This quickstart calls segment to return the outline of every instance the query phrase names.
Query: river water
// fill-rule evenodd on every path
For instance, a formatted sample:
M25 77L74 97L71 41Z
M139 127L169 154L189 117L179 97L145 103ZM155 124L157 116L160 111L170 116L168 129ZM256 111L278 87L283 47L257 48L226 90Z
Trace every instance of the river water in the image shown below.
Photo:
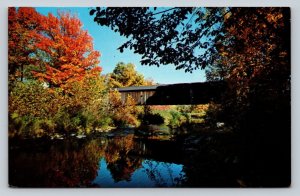
M216 150L210 147L208 142L212 143L211 138L207 137L198 138L188 137L184 139L178 139L169 136L143 137L137 136L133 133L126 134L108 134L95 137L79 139L75 137L71 137L67 139L39 140L10 141L9 152L9 185L12 187L185 187L238 186L236 177L231 164L227 164L222 157L222 162L218 161L221 155L216 152ZM198 143L206 143L204 147Z

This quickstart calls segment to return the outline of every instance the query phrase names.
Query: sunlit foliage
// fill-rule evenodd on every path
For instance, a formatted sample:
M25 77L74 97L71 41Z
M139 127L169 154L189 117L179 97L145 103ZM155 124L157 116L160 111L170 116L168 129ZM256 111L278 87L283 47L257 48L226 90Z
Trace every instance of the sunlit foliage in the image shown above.
M28 68L38 62L33 57L32 59L32 55L36 52L37 48L36 43L40 41L39 34L41 31L41 24L45 18L40 14L33 8L22 7L17 9L13 7L8 9L8 65L9 81L13 81L18 80L23 81L24 77L28 77L32 74L28 70Z
M58 18L50 14L47 16L41 25L42 31L40 41L35 45L38 49L38 53L35 58L38 58L40 64L43 68L34 72L34 76L48 83L50 87L53 86L58 86L64 89L70 83L82 80L87 77L94 77L99 75L101 68L98 66L100 53L93 49L92 37L84 30L82 30L82 24L78 18L67 13L59 13Z
M135 68L135 65L131 63L126 64L122 62L117 64L112 73L108 75L109 85L111 87L116 88L120 87L137 86L145 86L154 85L153 81L149 79L145 79L143 75L137 72Z
M110 110L112 117L117 124L122 125L129 124L127 125L132 125L136 126L140 124L138 117L143 112L143 108L140 106L136 106L135 100L131 96L125 97L121 97L121 94L116 91L111 91L109 94L110 106ZM137 72L134 64L130 63L126 64L121 62L116 65L112 73L107 75L108 83L109 88L116 88L134 86L145 86L154 85L154 82L150 79L145 79L143 75Z
M140 112L140 108L137 107L133 98L129 96L125 98L122 100L121 94L119 92L115 91L111 91L109 94L109 98L110 104L109 102L110 114L112 115L112 119L114 120L116 124L120 126L123 125L132 125L137 126L139 123L137 117Z
M98 66L99 62L100 52L93 50L93 42L92 38L87 31L82 30L82 24L78 18L68 13L58 13L58 17L51 14L47 16L41 15L33 8L9 8L9 15L8 19L9 27L9 52L8 56L9 70L9 102L10 136L33 137L39 137L53 135L56 133L62 133L81 132L88 133L95 129L109 123L106 119L105 115L107 107L104 107L108 98L105 94L106 88L104 84L104 79L100 75L101 67Z

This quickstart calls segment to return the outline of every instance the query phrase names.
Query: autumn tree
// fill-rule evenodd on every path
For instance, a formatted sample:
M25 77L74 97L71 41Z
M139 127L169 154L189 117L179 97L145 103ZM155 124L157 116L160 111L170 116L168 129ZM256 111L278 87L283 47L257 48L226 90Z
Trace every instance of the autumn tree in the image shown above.
M40 65L39 63L40 69L34 72L34 76L43 81L48 83L50 87L58 87L67 88L68 85L75 81L79 81L86 77L98 76L101 70L102 69L98 66L100 53L94 50L93 45L92 38L87 31L82 29L82 22L75 16L73 16L68 13L59 12L57 17L51 14L48 15L41 25L42 27L41 40L35 45L38 49L38 53L34 56L39 59Z
M212 64L207 67L207 79L214 80L221 78L227 81L230 90L226 94L225 99L222 105L222 112L221 119L229 123L245 135L251 135L272 134L275 139L283 137L287 147L289 142L290 118L290 102L291 98L290 91L291 68L290 61L290 10L287 8L255 8L249 9L235 8L231 8L231 13L224 23L224 28L227 32L227 38L222 42L216 43L218 51L220 55ZM279 128L288 130L282 135ZM281 122L274 127L273 121ZM252 122L250 126L248 122Z
M248 144L243 146L244 160L248 165L246 168L251 170L251 172L261 176L268 176L275 171L279 177L269 178L261 183L266 186L271 186L275 184L279 186L289 186L291 178L291 159L290 155L291 149L291 83L291 51L290 47L291 41L290 12L290 8L253 8L251 9L231 8L231 15L224 24L224 27L227 32L227 40L219 44L218 51L223 56L219 59L223 69L227 71L225 78L228 82L230 89L227 93L222 109L221 113L224 120L234 126L236 131L240 133L243 142ZM260 167L252 167L259 162Z
M47 16L40 14L33 8L9 8L9 37L8 48L9 54L8 58L9 66L9 107L10 135L15 135L29 137L36 137L46 135L50 135L54 132L69 133L73 131L89 132L107 123L106 116L101 115L106 113L107 108L104 103L107 103L107 97L105 89L103 77L100 76L101 67L98 66L100 53L93 49L93 45L92 38L86 30L82 30L82 24L76 16L72 16L68 13L58 13L58 17L51 14Z
M8 30L9 34L8 47L9 76L12 81L18 79L22 81L25 77L28 79L33 77L45 82L52 87L66 87L72 82L81 80L85 77L89 77L98 76L102 68L98 66L99 62L100 52L93 50L93 42L92 38L87 31L82 29L82 22L75 16L73 16L69 13L58 13L58 17L51 14L47 16L41 15L33 8L21 8L9 8L9 14L8 19L9 25Z
M27 69L31 67L29 66L37 63L35 58L32 58L32 55L36 53L37 48L36 43L40 41L41 24L44 20L44 16L38 13L34 8L22 7L17 9L14 7L10 7L8 10L8 63L9 81L13 81L17 80L22 81L32 73Z
M229 16L224 23L224 28L227 33L227 35L223 42L216 43L217 48L220 55L209 67L222 67L223 73L221 74L224 79L229 79L239 83L242 79L244 84L248 84L248 80L257 77L267 78L276 69L280 69L285 75L282 80L288 81L290 76L290 62L289 58L290 43L289 39L290 35L290 20L289 9L285 8L254 8L250 9L232 8ZM238 17L238 23L236 20ZM222 71L217 71L221 73ZM265 74L264 76L260 74Z

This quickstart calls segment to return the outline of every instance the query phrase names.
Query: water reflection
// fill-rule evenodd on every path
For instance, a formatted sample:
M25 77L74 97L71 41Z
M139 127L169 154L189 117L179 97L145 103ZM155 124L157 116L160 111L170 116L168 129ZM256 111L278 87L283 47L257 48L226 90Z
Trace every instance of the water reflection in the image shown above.
M131 134L124 137L116 137L108 141L107 148L106 148L104 156L107 163L107 168L111 173L112 177L116 183L123 180L128 181L130 181L132 175L135 170L141 167L142 159L139 157L135 157L129 156L129 153L133 150L134 146L134 136L135 135Z
M101 169L98 170L98 175L93 182L95 186L102 187L111 187L109 188L118 187L172 187L181 185L179 179L183 179L184 174L182 170L184 165L180 165L171 163L158 162L153 160L143 160L140 167L135 170L130 178L120 180L120 179L116 180L114 176L117 173L113 172L108 169L108 165L104 158L99 163Z
M63 142L55 142L50 145L46 145L40 148L28 146L19 146L20 149L16 149L10 150L9 157L9 182L11 186L24 187L83 187L90 186L92 181L96 176L99 168L98 161L101 156L101 149L96 141L91 141L87 143L84 143L69 141Z
M154 159L153 153L157 153L157 149L161 149L161 144L156 142L153 146L152 142L136 139L133 133L125 136L107 137L101 137L94 139L83 139L79 140L74 138L62 141L40 141L40 143L27 141L22 144L19 142L10 144L9 157L9 185L19 187L161 187L178 186L184 178L183 165L158 159ZM172 154L167 159L172 160Z

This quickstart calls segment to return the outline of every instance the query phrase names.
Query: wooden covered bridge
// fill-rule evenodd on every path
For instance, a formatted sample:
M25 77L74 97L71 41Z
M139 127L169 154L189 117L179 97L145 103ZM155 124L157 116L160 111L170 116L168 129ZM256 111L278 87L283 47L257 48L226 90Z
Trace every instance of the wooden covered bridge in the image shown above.
M211 102L211 101L218 102L224 92L226 87L226 83L222 81L215 81L217 82L190 83L166 84L162 85L150 86L136 86L119 88L115 89L121 93L123 103L129 95L135 100L137 105L182 105L203 104Z

